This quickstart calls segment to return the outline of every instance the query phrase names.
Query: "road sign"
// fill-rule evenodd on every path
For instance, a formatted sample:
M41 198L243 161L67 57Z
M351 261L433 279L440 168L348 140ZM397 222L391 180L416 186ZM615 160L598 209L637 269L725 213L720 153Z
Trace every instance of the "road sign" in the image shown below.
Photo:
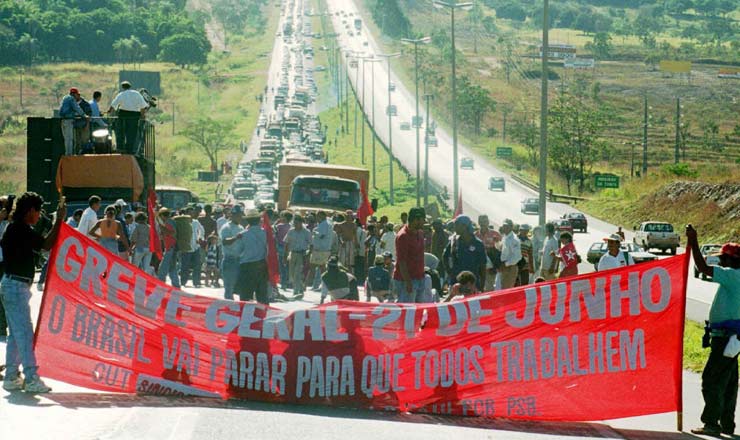
M510 147L497 147L496 150L496 157L501 158L511 158L513 154L513 149Z
M620 178L616 175L608 173L604 174L595 174L595 188L619 188L619 184Z
M412 124L413 128L418 128L422 126L423 124L423 117L421 116L414 116L412 119Z

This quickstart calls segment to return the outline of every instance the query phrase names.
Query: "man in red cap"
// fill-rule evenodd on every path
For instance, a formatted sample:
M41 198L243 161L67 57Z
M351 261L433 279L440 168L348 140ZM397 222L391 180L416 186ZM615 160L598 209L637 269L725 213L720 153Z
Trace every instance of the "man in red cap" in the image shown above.
M65 150L66 155L74 155L74 120L86 116L84 112L78 103L80 96L79 90L73 86L69 91L69 94L62 99L59 111L59 116L61 120L62 133L64 138Z
M724 434L733 436L735 427L735 411L738 387L738 360L737 353L725 353L728 342L740 332L740 243L727 243L723 245L719 254L720 266L708 266L700 250L696 230L689 224L686 228L686 234L697 269L719 285L709 312L710 354L702 374L702 392L705 404L701 417L704 426L691 430L694 434L717 436Z

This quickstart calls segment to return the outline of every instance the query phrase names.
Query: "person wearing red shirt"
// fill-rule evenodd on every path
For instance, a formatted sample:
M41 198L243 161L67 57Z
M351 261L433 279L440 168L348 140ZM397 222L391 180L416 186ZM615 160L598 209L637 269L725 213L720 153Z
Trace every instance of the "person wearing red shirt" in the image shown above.
M424 237L423 230L426 214L423 208L417 207L410 209L407 222L399 231L395 239L396 263L393 275L393 284L398 302L404 302L413 303L422 298L424 293Z

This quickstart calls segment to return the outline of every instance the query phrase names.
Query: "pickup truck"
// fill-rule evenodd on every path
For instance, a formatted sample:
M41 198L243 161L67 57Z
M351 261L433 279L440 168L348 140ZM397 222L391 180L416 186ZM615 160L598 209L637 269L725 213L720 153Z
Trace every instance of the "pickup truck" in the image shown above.
M635 235L633 242L648 251L653 248L662 250L663 252L668 251L675 256L677 247L680 245L680 237L678 233L674 232L673 226L669 223L664 222L648 221L640 224L635 230Z

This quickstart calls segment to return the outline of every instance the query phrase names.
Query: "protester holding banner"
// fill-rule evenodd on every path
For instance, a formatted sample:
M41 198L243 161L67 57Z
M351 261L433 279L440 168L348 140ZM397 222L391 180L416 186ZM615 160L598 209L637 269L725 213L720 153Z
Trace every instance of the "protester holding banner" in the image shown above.
M704 426L691 430L694 434L717 436L721 433L732 436L735 428L735 412L738 388L738 352L727 353L728 342L740 332L740 243L727 243L723 245L719 254L720 266L708 266L700 251L697 231L689 224L685 229L689 245L697 269L719 285L709 312L709 323L711 335L710 344L710 354L702 374L702 393L705 403L701 418Z
M158 211L158 223L163 243L164 253L163 258L159 265L157 275L160 280L164 282L169 275L172 287L180 288L180 281L178 271L177 236L177 230L175 222L171 217L170 209L163 207Z
M10 331L6 348L6 363L7 373L3 383L3 389L10 391L22 389L30 393L45 393L52 390L41 379L37 373L37 365L33 345L34 332L29 305L31 295L30 286L32 285L35 271L34 254L42 249L49 250L55 242L66 216L66 206L62 197L57 211L54 226L46 238L31 229L38 221L44 198L35 193L26 191L19 199L12 217L12 221L7 228L0 243L2 249L5 272L0 285L0 299L4 307ZM23 365L24 381L19 370L19 363Z

